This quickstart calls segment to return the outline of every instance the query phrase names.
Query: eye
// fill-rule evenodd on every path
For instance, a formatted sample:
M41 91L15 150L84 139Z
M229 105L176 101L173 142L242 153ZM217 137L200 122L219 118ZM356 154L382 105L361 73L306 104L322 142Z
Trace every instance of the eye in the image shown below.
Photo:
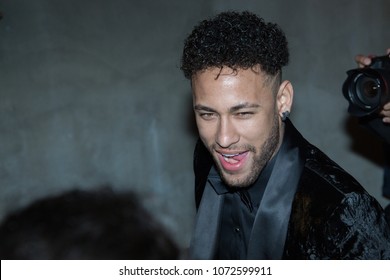
M241 119L246 119L251 118L254 114L253 112L249 111L243 111L245 112L240 112L236 113L236 116Z
M199 113L199 115L202 119L207 120L211 120L215 118L216 116L216 114L212 112L203 112Z

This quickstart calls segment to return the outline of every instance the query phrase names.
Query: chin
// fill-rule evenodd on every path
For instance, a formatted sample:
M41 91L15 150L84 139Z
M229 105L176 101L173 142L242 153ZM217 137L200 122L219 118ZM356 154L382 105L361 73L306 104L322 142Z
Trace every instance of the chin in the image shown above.
M243 188L251 186L256 180L257 177L253 178L254 177L250 175L236 176L230 174L222 173L222 180L228 187L235 188Z

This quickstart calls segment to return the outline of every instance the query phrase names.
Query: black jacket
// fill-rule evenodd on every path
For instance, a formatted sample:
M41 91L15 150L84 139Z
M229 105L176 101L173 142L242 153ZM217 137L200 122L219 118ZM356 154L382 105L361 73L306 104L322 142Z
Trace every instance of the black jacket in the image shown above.
M305 140L288 119L285 124L285 136L255 219L248 247L247 259L390 259L390 230L381 207L375 199L368 194L358 182L317 148ZM197 213L196 224L189 255L195 259L213 259L219 233L219 221L223 196L216 194L207 182L207 177L213 162L211 156L202 143L198 141L194 152L195 194Z

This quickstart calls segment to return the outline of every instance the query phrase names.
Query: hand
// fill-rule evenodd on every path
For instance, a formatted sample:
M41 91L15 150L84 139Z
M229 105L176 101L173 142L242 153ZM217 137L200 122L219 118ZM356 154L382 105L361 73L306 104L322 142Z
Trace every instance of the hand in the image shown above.
M385 104L381 112L379 112L381 113L379 114L383 116L383 122L390 124L390 102L389 102Z
M360 54L355 56L355 60L357 63L359 68L362 68L370 65L371 63L371 59L376 56L372 55L362 55ZM390 101L383 106L383 108L380 113L383 117L383 122L388 123L390 124ZM386 51L389 56L390 56L390 49L389 47Z
M374 55L365 55L359 54L355 56L355 60L358 65L359 68L364 68L362 67L368 66L372 63L371 59L376 56ZM389 47L386 51L386 52L390 57L390 49Z

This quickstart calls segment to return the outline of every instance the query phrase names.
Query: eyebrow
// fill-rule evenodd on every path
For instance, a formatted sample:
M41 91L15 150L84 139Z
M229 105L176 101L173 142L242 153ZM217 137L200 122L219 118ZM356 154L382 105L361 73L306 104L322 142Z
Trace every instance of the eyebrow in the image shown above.
M230 108L228 112L233 113L242 109L258 108L261 107L259 104L244 102L246 103L239 104ZM201 105L199 104L194 106L194 110L199 111L215 112L217 111L207 106Z
M195 105L194 108L194 110L199 111L215 112L216 112L215 110L209 107L202 105Z
M251 103L245 102L246 103L239 104L229 109L230 112L232 113L240 110L243 109L259 108L260 106L260 105L255 103Z

